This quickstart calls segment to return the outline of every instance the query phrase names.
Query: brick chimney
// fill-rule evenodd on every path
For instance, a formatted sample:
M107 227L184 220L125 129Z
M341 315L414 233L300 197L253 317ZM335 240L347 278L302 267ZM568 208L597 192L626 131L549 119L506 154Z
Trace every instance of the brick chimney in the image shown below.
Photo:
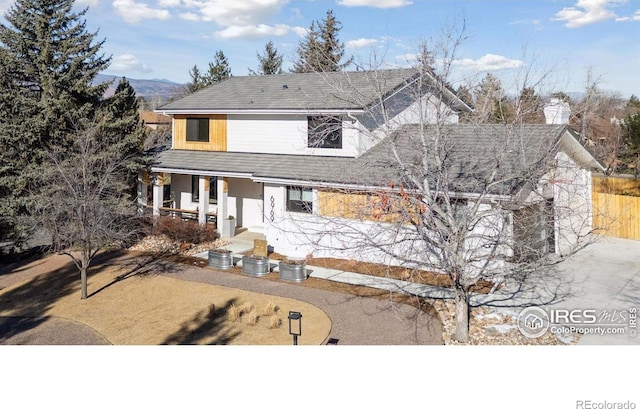
M552 98L549 103L545 104L543 111L546 119L546 124L566 124L569 122L569 118L571 111L570 107L568 103L564 102L557 98Z

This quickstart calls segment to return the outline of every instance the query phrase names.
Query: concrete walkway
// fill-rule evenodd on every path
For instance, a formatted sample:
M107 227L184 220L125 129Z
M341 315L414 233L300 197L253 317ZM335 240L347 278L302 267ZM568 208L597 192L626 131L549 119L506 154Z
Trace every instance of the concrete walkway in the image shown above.
M587 325L575 325L571 322L561 323L566 327L588 328L600 327L607 331L624 331L624 333L584 334L578 344L618 345L625 344L640 344L640 336L634 335L633 310L640 308L640 241L603 237L598 241L552 269L544 272L537 277L530 277L526 285L522 286L507 282L504 288L489 295L475 294L470 298L473 306L485 305L490 306L505 314L517 315L524 309L531 306L539 306L547 312L562 310L575 311L579 314L585 313L584 319L589 321L594 314L598 322ZM403 281L317 267L309 265L308 270L311 277L399 292L403 292L428 298L445 299L453 297L450 290L432 286L409 283ZM242 258L240 253L253 249L253 241L231 238L231 244L225 247L233 252L235 258ZM207 258L207 253L201 253L200 257Z

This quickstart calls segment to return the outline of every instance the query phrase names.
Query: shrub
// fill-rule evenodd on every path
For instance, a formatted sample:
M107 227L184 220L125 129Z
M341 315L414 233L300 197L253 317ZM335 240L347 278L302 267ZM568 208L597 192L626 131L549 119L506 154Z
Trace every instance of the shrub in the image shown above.
M227 312L227 317L230 322L236 322L239 320L240 316L240 309L234 304L232 304L229 308Z
M282 323L281 319L275 315L272 315L269 322L268 329L275 329L280 327Z
M172 240L181 242L197 244L215 239L216 232L213 226L208 224L200 225L197 221L189 220L183 220L166 216L158 218L154 226L154 234L164 234Z
M277 305L276 305L271 301L269 301L267 305L264 307L263 314L265 316L270 316L275 315L279 308Z
M244 303L244 305L243 303L239 309L239 312L240 316L241 316L248 313L252 311L253 307L254 306L248 303Z
M250 311L246 316L246 324L250 326L255 326L258 320L258 316L256 312L254 311Z

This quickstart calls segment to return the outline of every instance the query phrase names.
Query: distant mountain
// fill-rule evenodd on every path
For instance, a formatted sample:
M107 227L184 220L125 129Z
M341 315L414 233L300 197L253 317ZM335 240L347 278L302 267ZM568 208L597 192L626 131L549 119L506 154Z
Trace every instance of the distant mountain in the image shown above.
M135 91L138 97L143 97L148 100L161 101L166 101L172 98L180 97L183 93L184 84L180 84L175 82L163 79L136 79L127 77L127 79ZM111 84L105 93L105 98L113 95L121 77L119 76L99 74L94 81L94 83L111 82Z

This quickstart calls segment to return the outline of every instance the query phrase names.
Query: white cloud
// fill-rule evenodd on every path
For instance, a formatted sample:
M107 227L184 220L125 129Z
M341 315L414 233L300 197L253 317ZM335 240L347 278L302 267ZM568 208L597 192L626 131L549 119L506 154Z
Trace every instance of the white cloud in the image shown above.
M153 71L150 67L141 63L134 55L130 54L123 54L113 57L111 64L109 68L110 71L122 72L127 73L132 72L149 73Z
M98 5L99 4L99 0L76 0L75 3L77 5L94 7ZM0 4L0 10L2 10L2 6Z
M518 68L524 65L524 61L511 59L503 56L491 54L487 54L477 60L469 59L453 60L451 64L466 69L481 71L493 71L507 69Z
M395 59L399 61L401 65L414 65L418 60L418 54L414 53L406 53L408 54L404 54L396 56Z
M180 5L181 1L182 0L159 0L158 3L159 6L164 7L176 7Z
M343 6L350 7L362 6L378 8L384 9L391 8L395 8L407 6L413 4L413 2L409 0L339 0L338 3Z
M289 0L236 0L232 1L226 0L206 0L202 1L190 0L185 0L185 6L198 8L202 15L204 21L213 21L222 26L228 27L237 26L248 26L260 24L278 13L283 6L289 2Z
M632 16L617 18L616 21L624 22L625 21L640 21L640 10L637 10Z
M619 16L607 8L619 4L624 4L628 0L578 0L574 7L566 7L559 11L555 16L554 21L566 21L565 26L569 28L576 28L602 21L611 19L615 19Z
M365 38L362 38L354 40L350 40L346 42L346 47L351 49L358 48L362 48L371 46L377 43L378 41L377 39Z
M307 35L308 31L308 29L303 27L297 26L293 26L295 27L291 27L291 29L294 33L300 37L303 37Z
M126 21L130 23L135 23L145 19L149 19L166 20L170 18L170 13L166 10L152 8L143 3L137 3L132 0L115 0L112 4L118 14Z
M221 39L242 38L257 38L271 36L283 36L291 31L295 31L300 27L293 27L282 24L271 26L263 24L258 25L238 26L231 26L215 33L216 37Z
M187 13L181 13L179 16L181 19L189 21L198 21L200 20L200 16L198 14L189 12Z

